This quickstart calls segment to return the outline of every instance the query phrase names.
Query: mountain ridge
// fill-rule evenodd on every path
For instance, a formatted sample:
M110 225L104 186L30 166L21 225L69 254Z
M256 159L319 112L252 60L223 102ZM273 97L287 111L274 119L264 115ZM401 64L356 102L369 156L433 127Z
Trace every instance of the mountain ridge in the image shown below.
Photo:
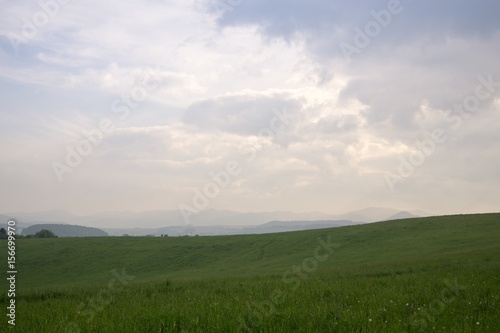
M191 226L202 227L226 227L237 228L257 226L273 221L350 221L354 223L367 223L390 219L400 213L407 212L391 208L377 207L370 207L341 214L332 214L320 212L303 212L281 211L257 212L239 212L235 211L210 209L191 216L190 221L185 221L178 210L156 210L140 212L129 212L125 211L107 212L78 216L62 210L57 210L25 213L21 212L4 214L0 214L0 224L7 223L7 216L12 216L23 226L45 223L69 224L106 229L130 229L134 228L145 229L156 229L168 227L187 227ZM423 215L413 214L414 211L406 211L413 216L429 216L430 214Z

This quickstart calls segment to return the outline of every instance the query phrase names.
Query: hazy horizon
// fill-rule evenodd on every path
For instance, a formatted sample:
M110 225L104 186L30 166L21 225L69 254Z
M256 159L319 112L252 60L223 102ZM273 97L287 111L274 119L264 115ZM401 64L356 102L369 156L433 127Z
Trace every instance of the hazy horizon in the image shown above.
M40 2L19 1L5 4L0 16L0 94L3 103L0 113L0 212L38 212L60 209L82 216L100 212L178 210L188 214L210 209L244 212L292 211L340 214L368 207L388 207L400 210L422 210L436 215L498 212L500 199L500 67L497 60L500 53L500 3L492 0L477 2L448 0L439 2L402 0L349 2L341 1L229 1L184 1L72 2L49 0Z
M499 213L500 209L488 211L488 210L483 211L467 210L457 208L447 211L433 211L425 209L414 208L385 207L381 206L373 207L360 207L359 208L334 211L314 210L295 210L291 209L281 210L241 210L226 208L209 208L199 212L205 212L213 210L218 211L229 211L241 214L254 214L280 212L288 212L297 214L316 213L331 215L341 215L373 208L390 209L400 212L420 212L430 216L458 215ZM12 214L23 213L30 214L54 212L65 212L77 217L81 217L94 215L118 213L132 213L136 214L152 212L179 211L179 208L163 209L137 210L130 209L116 210L104 210L85 212L76 212L61 208L52 208L54 209L40 210L6 211L0 211L0 214Z

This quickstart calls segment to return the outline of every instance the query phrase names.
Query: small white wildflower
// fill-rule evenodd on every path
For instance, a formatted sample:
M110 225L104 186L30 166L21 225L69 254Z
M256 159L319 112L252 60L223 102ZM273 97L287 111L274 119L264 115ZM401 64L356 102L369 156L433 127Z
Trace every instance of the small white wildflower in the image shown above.
M480 322L476 322L476 325L480 325Z
M372 322L372 319L367 320L370 322ZM478 322L477 324L479 324Z

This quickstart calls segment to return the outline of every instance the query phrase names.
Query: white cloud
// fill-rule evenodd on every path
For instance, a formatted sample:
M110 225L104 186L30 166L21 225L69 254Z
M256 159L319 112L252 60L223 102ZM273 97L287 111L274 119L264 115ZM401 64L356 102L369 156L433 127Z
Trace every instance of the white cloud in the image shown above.
M444 115L475 92L479 77L491 75L500 82L497 57L500 51L500 26L494 14L499 4L493 0L477 3L444 1L438 4L429 1L403 2L404 10L347 64L338 45L353 40L356 26L362 27L373 18L369 12L386 8L387 1L346 2L342 1L246 1L223 13L209 11L208 1L160 1L98 2L93 0L65 4L15 52L7 36L11 33L22 34L24 16L29 20L41 9L38 4L27 1L6 4L0 14L0 82L4 106L1 113L2 180L16 188L0 197L4 211L62 208L83 212L82 202L89 202L88 211L131 209L171 209L192 198L192 188L201 187L210 179L207 173L222 170L229 160L238 160L244 172L212 203L212 207L245 210L290 209L338 212L371 205L410 207L449 213L458 205L467 211L495 209L498 198L498 136L497 132L500 87L455 129ZM61 185L50 168L51 161L65 159L66 148L86 139L81 130L95 129L107 117L117 128L103 137L103 141ZM444 130L448 140L435 146L435 151L392 193L385 182L383 174L397 168L400 158L419 151L419 142L438 128ZM282 131L268 131L277 111L293 115ZM158 83L143 96L144 82ZM118 104L123 112L113 112Z

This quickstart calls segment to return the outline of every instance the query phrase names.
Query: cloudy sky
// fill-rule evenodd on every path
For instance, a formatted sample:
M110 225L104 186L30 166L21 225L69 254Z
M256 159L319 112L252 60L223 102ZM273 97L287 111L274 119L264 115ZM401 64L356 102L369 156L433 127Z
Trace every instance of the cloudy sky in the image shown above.
M160 0L124 1L2 0L0 16L0 212L64 209L77 214L114 211L230 209L240 211L292 210L337 213L372 206L417 209L439 214L500 211L500 19L500 2L495 0L391 1L291 0Z

